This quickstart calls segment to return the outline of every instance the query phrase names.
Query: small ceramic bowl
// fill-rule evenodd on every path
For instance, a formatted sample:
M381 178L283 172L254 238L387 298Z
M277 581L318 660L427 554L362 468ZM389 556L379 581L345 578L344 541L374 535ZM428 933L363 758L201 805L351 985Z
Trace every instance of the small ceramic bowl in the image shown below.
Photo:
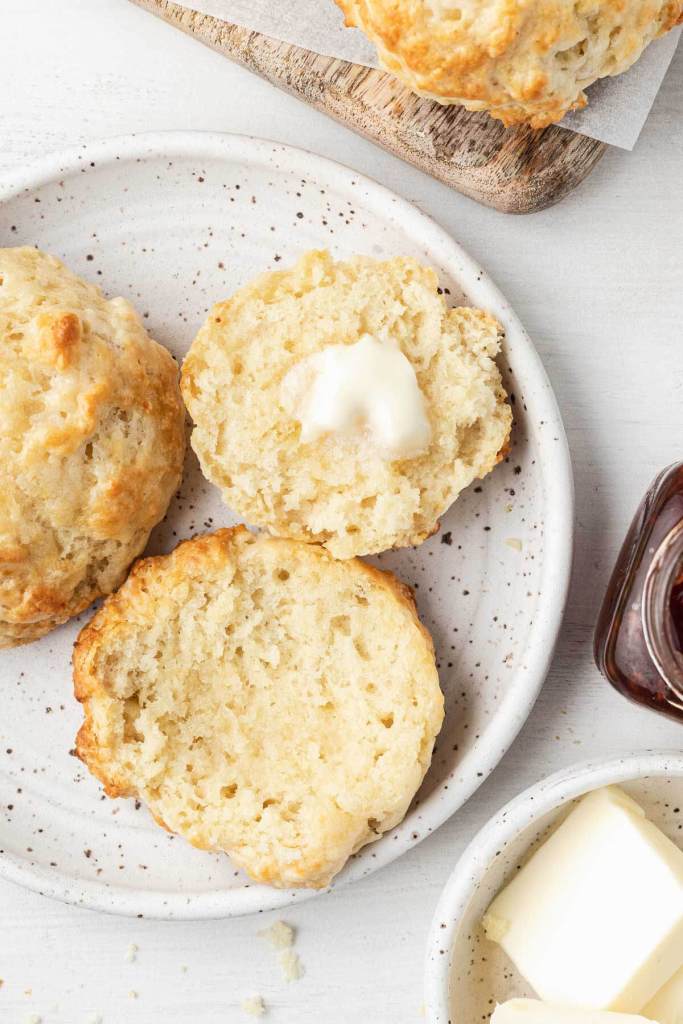
M607 761L586 762L567 768L534 785L503 808L477 835L458 862L442 894L431 926L426 963L426 1017L429 1024L470 1024L487 1022L497 1003L516 996L534 996L499 946L486 939L480 922L491 901L523 861L569 811L574 802L589 791L609 784L618 784L640 803L649 817L678 844L683 844L683 753L646 751Z

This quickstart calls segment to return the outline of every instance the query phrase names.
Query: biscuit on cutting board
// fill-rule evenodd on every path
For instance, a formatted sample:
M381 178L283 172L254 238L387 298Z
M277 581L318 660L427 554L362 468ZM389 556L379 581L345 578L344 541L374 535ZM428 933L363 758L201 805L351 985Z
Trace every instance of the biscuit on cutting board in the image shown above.
M0 648L36 639L120 585L131 562L144 547L154 525L161 520L180 479L185 446L184 413L178 385L178 369L170 353L149 337L132 306L122 298L106 300L98 288L73 275L60 261L31 247L0 249L0 597Z
M404 0L336 0L347 18L347 25L361 28L377 47L381 65L417 93L444 103L460 104L473 111L485 110L508 126L527 123L538 129L560 120L569 110L586 106L585 89L602 77L619 75L633 65L650 42L683 19L683 0L594 0L590 3L573 0Z
M438 520L464 488L493 469L508 443L512 417L495 360L500 348L502 328L489 314L475 309L447 309L434 271L405 256L381 261L362 256L336 263L326 250L306 253L290 270L265 273L213 308L191 347L182 367L181 388L194 425L191 441L206 477L220 488L226 503L248 522L281 536L322 544L337 557L346 558L419 543L437 530ZM422 395L431 433L429 447L417 456L389 461L359 439L347 439L326 435L304 443L300 423L283 398L283 383L289 372L314 355L335 346L356 344L363 335L384 339L407 358Z
M171 555L138 561L127 580L80 633L74 652L75 694L84 705L85 721L77 737L77 753L113 796L137 796L147 804L156 820L200 848L226 852L257 881L282 887L327 885L352 853L401 821L426 772L444 713L431 639L417 618L411 592L393 577L356 560L336 561L322 547L253 534L241 526L183 542Z

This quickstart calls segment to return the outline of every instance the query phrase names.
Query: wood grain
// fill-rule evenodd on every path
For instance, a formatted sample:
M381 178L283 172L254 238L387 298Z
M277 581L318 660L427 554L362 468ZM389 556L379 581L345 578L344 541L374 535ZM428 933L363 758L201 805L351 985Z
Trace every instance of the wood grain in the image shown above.
M541 210L561 200L584 180L608 147L604 144L555 126L539 131L524 127L507 129L484 113L473 113L456 106L445 107L414 95L389 74L312 52L188 9L169 0L131 0L176 27L298 97L467 196L506 213L526 213Z

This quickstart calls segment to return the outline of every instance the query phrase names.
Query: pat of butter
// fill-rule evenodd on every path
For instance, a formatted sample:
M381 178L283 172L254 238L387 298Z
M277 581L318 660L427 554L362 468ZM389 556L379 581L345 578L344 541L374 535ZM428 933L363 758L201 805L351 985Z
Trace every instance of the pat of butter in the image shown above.
M652 1001L643 1009L643 1013L659 1024L683 1024L683 966L671 980L660 990ZM680 957L683 961L683 949Z
M642 1016L598 1010L586 1010L559 1006L528 999L513 999L496 1007L491 1019L491 1024L659 1024Z
M301 361L288 372L282 383L281 398L285 407L301 424L301 441L308 444L328 434L363 440L385 460L390 461L415 457L426 450L431 440L431 430L422 393L411 363L396 345L365 334L356 343L331 345Z
M641 808L618 787L607 787L586 796L491 904L483 923L488 936L499 943L541 999L561 1005L638 1013L680 967L683 950L683 852L646 818Z

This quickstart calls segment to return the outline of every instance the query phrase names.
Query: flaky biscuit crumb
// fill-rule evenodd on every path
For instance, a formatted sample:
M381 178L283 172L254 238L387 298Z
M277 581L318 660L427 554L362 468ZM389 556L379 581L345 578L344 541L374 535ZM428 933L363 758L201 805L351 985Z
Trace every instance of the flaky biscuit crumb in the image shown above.
M278 955L278 959L284 979L289 982L298 980L304 975L304 968L297 953L292 948L281 950Z
M272 926L257 933L267 940L272 947L278 951L278 961L285 981L292 981L300 979L304 973L304 969L299 957L292 948L295 940L295 932L292 926L281 920L277 920Z
M281 950L292 947L294 942L295 934L294 929L284 921L278 920L268 928L260 931L259 936L265 939L276 949Z
M240 1004L244 1012L249 1016L258 1017L264 1016L266 1012L266 1007L262 996L258 995L253 995L255 996L245 997Z

